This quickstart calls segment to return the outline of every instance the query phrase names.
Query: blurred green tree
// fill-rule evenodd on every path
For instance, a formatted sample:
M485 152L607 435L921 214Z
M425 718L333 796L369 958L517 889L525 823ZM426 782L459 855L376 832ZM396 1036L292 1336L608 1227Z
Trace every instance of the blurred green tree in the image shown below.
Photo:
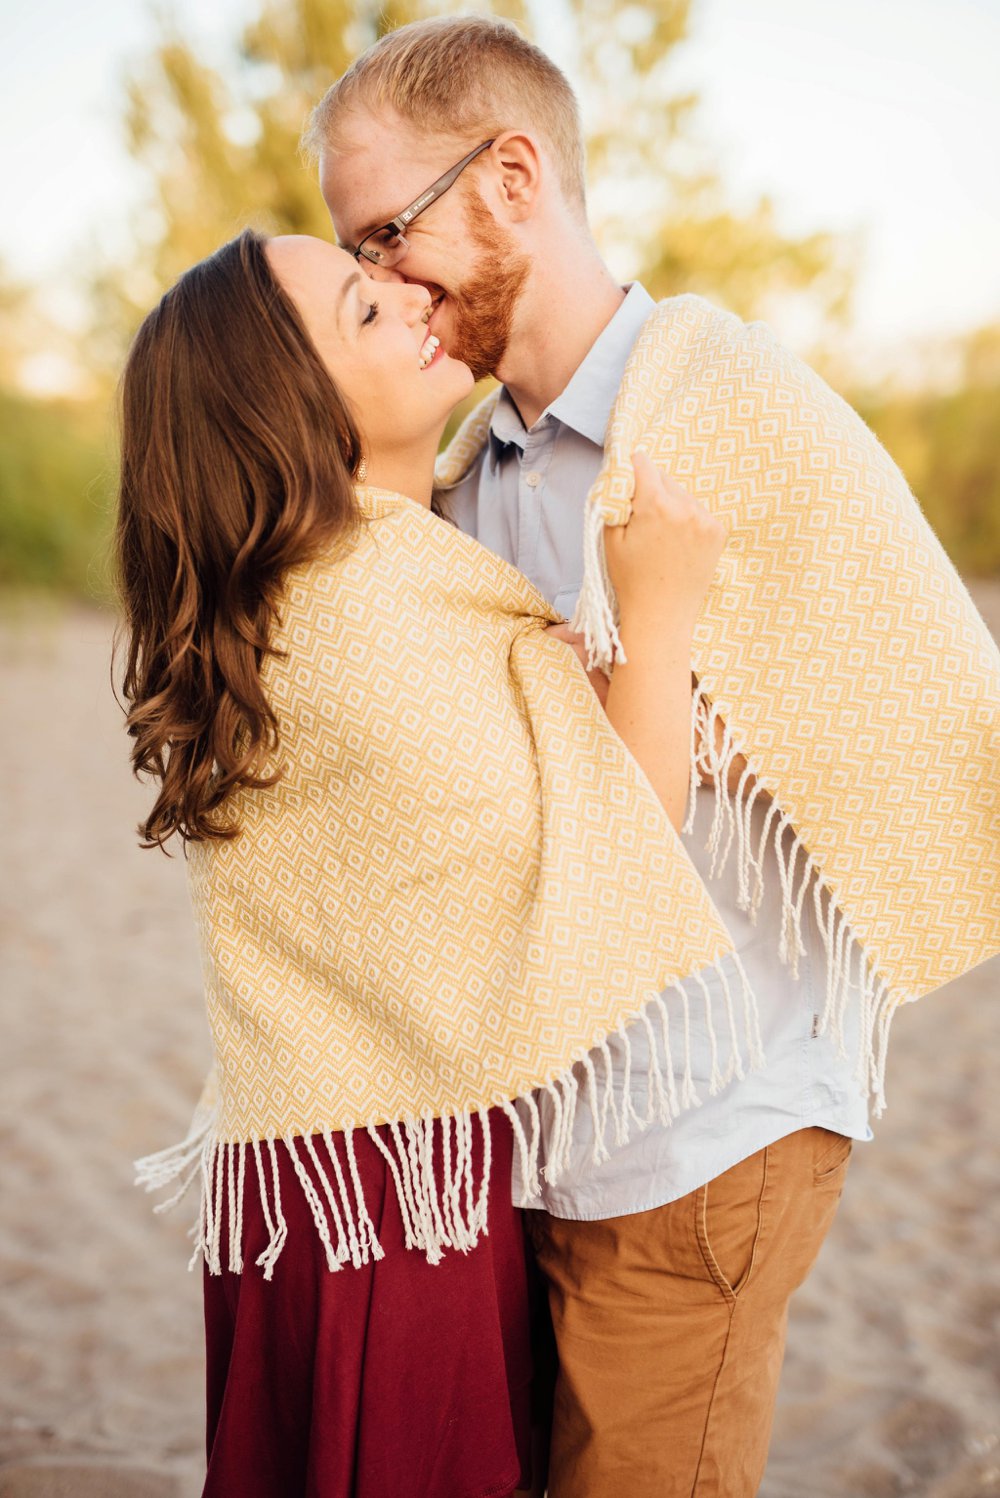
M711 152L700 139L698 129L699 93L679 88L675 78L678 47L688 39L692 0L661 0L655 4L632 4L618 0L570 0L577 42L568 67L580 98L587 133L590 216L600 245L634 270L657 298L694 290L747 318L768 316L783 301L800 300L813 326L817 355L849 318L862 245L854 238L818 232L800 238L785 234L777 224L773 202L764 194L745 209L735 208Z
M0 387L14 383L19 375L21 362L25 353L24 318L30 299L30 290L12 276L4 264L0 261Z
M31 379L40 384L56 368L71 367L72 335L52 322L37 289L17 281L0 265L0 594L18 590L52 589L82 593L103 600L107 598L107 543L110 530L110 476L114 464L107 447L105 414L86 399L55 399L30 393L25 384Z
M147 172L151 196L136 225L136 252L131 265L107 272L96 287L110 364L118 364L121 340L175 275L251 221L272 232L331 233L314 178L298 156L298 140L309 109L357 53L386 30L425 15L463 12L463 4L407 0L379 5L353 0L262 0L257 16L244 30L227 64L211 67L169 22L153 54L128 78L125 126L129 149ZM777 293L806 295L819 327L835 326L847 318L856 265L846 243L821 233L799 239L782 234L766 197L744 213L726 206L724 185L700 156L689 127L699 96L678 89L671 76L672 53L687 36L692 0L658 0L653 4L621 4L619 0L564 0L573 21L567 69L580 94L586 126L595 225L600 243L621 250L657 296L697 289L745 316L757 315ZM514 21L532 35L537 5L499 0L485 8Z
M44 589L73 593L99 603L110 602L111 590L108 557L112 518L110 501L114 463L107 444L106 422L92 406L66 400L42 400L0 387L0 591Z
M856 394L853 404L904 471L929 521L957 568L970 575L1000 574L1000 428L1000 322L971 331L940 352L958 369L950 390Z

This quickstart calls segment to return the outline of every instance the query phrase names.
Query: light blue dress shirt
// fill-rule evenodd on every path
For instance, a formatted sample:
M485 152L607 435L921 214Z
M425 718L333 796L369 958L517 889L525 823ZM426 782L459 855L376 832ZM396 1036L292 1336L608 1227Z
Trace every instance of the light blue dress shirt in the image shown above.
M701 1105L682 1112L668 1127L655 1121L617 1146L608 1130L609 1160L592 1161L593 1125L581 1067L576 1069L581 1094L574 1121L570 1164L529 1203L566 1219L597 1219L649 1209L689 1193L765 1146L803 1127L821 1125L858 1140L871 1140L867 1102L853 1076L857 1029L845 1025L846 1060L829 1037L811 1033L825 993L825 957L810 890L802 906L804 955L796 979L778 957L781 893L772 826L763 862L764 890L755 925L738 905L736 863L732 850L722 872L711 878L707 847L715 790L699 786L693 828L683 836L685 848L727 926L757 1000L766 1065L709 1096L710 1050L702 990L690 979L693 1073ZM632 345L655 303L640 284L632 283L621 305L562 392L528 430L506 388L498 398L485 451L468 476L447 492L447 513L459 528L520 569L562 615L571 618L582 582L583 504L601 465L606 427ZM648 1070L648 1031L638 1023L629 1027L633 1097L642 1116ZM542 1125L542 1160L554 1123L552 1104L544 1092L538 1094ZM758 846L768 806L762 796L751 807L752 846ZM619 1089L625 1068L622 1039L609 1039ZM511 1196L521 1202L521 1173L516 1151ZM786 861L795 831L786 825L784 851ZM677 1005L678 994L665 990L667 1005ZM712 988L711 969L701 974ZM737 992L735 968L729 982Z

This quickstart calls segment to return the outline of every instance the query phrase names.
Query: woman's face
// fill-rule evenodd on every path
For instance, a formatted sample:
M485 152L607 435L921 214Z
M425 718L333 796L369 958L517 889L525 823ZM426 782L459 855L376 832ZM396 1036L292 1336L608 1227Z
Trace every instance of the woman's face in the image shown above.
M362 432L366 453L373 457L437 441L452 408L470 392L474 382L469 367L436 348L424 319L431 306L430 292L418 283L374 281L361 271L351 254L314 237L281 235L268 241L266 251L273 274L293 302L324 364L353 409Z

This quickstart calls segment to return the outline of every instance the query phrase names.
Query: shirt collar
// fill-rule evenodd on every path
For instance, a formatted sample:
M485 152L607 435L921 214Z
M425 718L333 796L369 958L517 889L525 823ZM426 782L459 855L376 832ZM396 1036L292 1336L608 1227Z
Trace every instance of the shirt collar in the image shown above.
M626 364L640 330L655 306L654 300L639 282L628 283L624 300L596 340L562 392L553 400L539 418L539 424L549 417L562 422L599 447L603 447L609 417L623 377ZM489 427L489 461L491 473L495 470L500 453L511 442L524 451L527 433L519 412L507 389L502 387Z

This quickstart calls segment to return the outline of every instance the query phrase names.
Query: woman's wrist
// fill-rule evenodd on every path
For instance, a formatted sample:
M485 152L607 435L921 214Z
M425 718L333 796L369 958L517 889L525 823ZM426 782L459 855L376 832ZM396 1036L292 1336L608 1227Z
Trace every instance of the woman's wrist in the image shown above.
M689 609L658 606L655 610L645 609L620 610L618 633L626 654L637 647L644 651L651 650L672 658L682 650L689 659L697 617Z

